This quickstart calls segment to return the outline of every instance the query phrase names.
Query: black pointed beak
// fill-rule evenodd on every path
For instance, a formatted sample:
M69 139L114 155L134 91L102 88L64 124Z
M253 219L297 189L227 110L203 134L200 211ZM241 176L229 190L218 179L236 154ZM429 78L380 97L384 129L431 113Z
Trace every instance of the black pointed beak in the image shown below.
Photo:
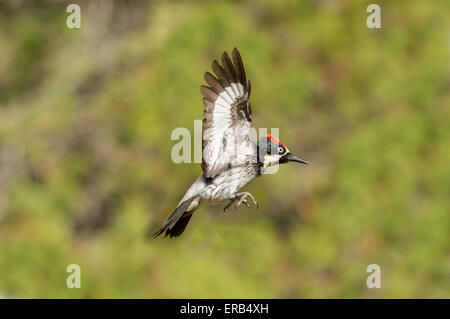
M309 164L310 163L306 161L295 156L289 152L280 158L280 163L285 163L289 161L297 162L305 164Z

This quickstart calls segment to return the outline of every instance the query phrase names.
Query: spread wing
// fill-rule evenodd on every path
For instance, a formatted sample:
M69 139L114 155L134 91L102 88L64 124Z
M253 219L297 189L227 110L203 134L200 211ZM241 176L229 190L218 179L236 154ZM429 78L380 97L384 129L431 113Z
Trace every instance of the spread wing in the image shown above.
M212 62L212 66L215 76L207 71L204 76L205 80L209 86L201 86L201 91L204 97L203 101L205 108L204 113L202 139L203 137L203 149L202 168L206 177L213 177L229 166L237 165L245 160L246 151L248 154L248 137L252 118L249 100L251 88L250 80L247 82L244 68L241 56L235 47L232 52L233 63L228 55L225 51L222 56L222 66L216 60Z

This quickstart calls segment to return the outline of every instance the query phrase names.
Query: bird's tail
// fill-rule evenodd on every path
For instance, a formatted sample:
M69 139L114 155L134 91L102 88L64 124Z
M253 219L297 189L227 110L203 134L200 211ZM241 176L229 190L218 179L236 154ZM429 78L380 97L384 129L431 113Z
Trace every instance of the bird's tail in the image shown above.
M193 212L186 212L189 206L195 198L195 195L189 199L181 203L177 207L174 211L164 223L160 229L152 235L154 238L165 232L165 236L176 237L182 234L186 227L189 222Z

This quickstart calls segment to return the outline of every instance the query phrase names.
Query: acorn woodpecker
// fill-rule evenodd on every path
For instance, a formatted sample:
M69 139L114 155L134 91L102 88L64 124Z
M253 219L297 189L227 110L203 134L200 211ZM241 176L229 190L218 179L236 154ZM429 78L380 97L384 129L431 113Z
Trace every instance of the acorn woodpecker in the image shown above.
M201 86L201 92L204 96L203 101L205 107L202 131L202 165L203 175L194 182L183 197L174 211L157 232L152 235L156 237L165 232L165 236L175 237L182 234L191 218L194 211L203 203L215 203L228 202L223 211L235 203L235 208L243 204L251 208L249 200L258 208L257 202L249 192L239 192L242 188L264 172L270 166L290 162L309 163L291 154L286 146L273 136L269 134L256 141L250 140L249 135L252 118L251 106L249 100L251 89L250 81L247 81L243 63L238 51L235 47L232 52L232 61L226 51L222 55L222 66L217 60L213 61L212 66L215 76L207 71L203 76L209 86Z

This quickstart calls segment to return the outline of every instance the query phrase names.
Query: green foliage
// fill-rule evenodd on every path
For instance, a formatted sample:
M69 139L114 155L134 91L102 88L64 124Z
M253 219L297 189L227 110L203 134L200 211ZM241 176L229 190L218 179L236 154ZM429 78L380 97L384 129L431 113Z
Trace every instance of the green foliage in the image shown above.
M65 3L50 1L0 5L0 207L0 295L9 297L104 298L161 298L228 297L241 298L380 297L449 297L450 123L448 20L449 3L424 1L403 2L381 1L382 30L366 28L366 3L359 1L247 1L239 2L141 2L94 5L81 1L82 29L69 30L65 25ZM200 87L203 72L210 69L211 61L235 46L240 49L251 82L255 127L280 127L280 137L294 153L311 162L308 166L294 165L281 167L277 174L262 177L248 187L260 204L259 210L240 209L223 213L221 207L204 207L198 210L183 237L175 240L149 239L147 233L156 230L175 206L189 185L201 174L200 164L174 164L170 159L172 130L181 126L193 130L193 121L202 118ZM373 263L382 266L382 289L366 288L366 266ZM66 266L73 263L81 265L82 289L66 288Z

